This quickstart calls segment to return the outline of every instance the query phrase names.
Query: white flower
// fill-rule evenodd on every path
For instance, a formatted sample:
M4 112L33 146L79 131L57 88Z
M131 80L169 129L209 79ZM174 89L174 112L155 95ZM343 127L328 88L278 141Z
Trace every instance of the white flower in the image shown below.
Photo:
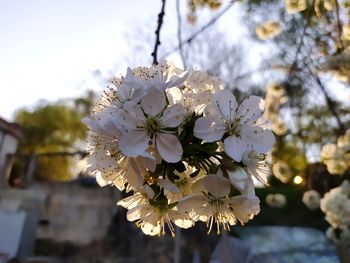
M324 145L321 152L321 156L322 160L326 165L328 171L332 174L343 174L346 170L350 168L350 132L347 130L346 134L338 138L337 144L330 144Z
M327 192L321 200L320 205L321 209L326 215L326 219L330 224L334 228L340 227L346 225L350 225L350 202L349 193L346 193L346 180L340 187L334 188Z
M187 112L190 113L195 112L199 114L203 113L205 106L209 104L211 100L213 94L218 91L223 89L223 84L219 78L211 76L204 72L198 71L191 71L182 89L176 88L172 88L168 90L168 94L171 99L172 103L181 103L185 107Z
M321 156L324 161L331 159L334 159L338 157L337 145L335 144L328 144L323 146L321 152Z
M108 85L111 94L113 94L111 102L112 105L118 108L122 108L125 103L133 103L135 104L146 94L147 90L145 87L138 85L129 85L126 83L132 83L136 77L130 68L128 68L127 73L124 79L116 78L118 77L113 77L108 80Z
M279 117L275 119L270 120L272 121L272 129L275 133L276 134L281 136L286 134L288 130L288 129L283 120Z
M127 156L134 157L141 155L147 150L150 145L155 145L160 155L166 162L173 163L180 161L183 152L182 147L176 135L172 134L170 130L179 126L182 122L185 114L182 105L177 104L166 108L165 96L163 92L153 91L141 99L140 105L134 105L121 110L114 120L115 124L118 126L122 133L119 143L120 150Z
M237 165L235 165L226 171L229 179L232 185L244 195L247 196L255 196L255 190L253 181L251 177L247 174L246 170L242 168Z
M350 41L350 24L346 24L348 25L344 25L342 31L342 38L346 41Z
M337 141L337 147L341 148L342 149L346 152L346 151L350 151L350 129L348 129L344 135L339 137Z
M307 7L307 0L285 0L285 6L288 13L292 14L300 12L306 9Z
M287 202L286 197L282 194L268 194L265 199L265 202L270 206L276 208L280 208L285 206Z
M140 183L143 170L147 169L154 171L156 163L153 157L146 152L142 155L136 158L128 158L121 152L118 146L118 142L121 135L119 131L112 122L109 122L103 118L105 112L101 112L94 114L92 119L83 119L90 130L89 134L90 150L90 154L88 158L89 170L97 174L99 182L103 184L103 180L108 183L114 184L118 189L123 190L128 183L130 186L137 187Z
M181 70L177 68L170 62L166 61L157 65L152 65L149 69L142 68L136 73L134 78L128 78L123 81L130 87L136 87L141 89L145 89L151 91L155 89L162 92L170 88L175 87L182 85L187 78L189 73L185 71Z
M272 169L274 176L282 182L285 183L289 182L292 177L293 177L293 173L290 167L286 162L282 161L277 161L277 162L273 164Z
M239 196L227 197L230 193L230 181L222 176L222 172L220 169L217 174L210 174L197 181L195 184L200 184L201 186L203 195L196 195L185 198L179 202L178 209L189 213L195 221L200 220L206 222L208 227L208 232L209 234L214 224L216 224L218 235L220 232L220 225L223 225L224 230L230 230L230 226L235 225L238 219L243 224L260 212L259 199L255 196L237 195Z
M204 172L202 170L198 171L196 168L189 166L185 161L184 163L186 168L186 172L179 173L175 169L174 174L180 178L174 181L175 185L179 191L168 191L168 193L166 193L167 198L172 202L178 201L184 197L188 196L193 194L193 184L201 178L205 176ZM194 177L189 176L194 173L197 172L199 173Z
M130 221L136 221L136 225L142 229L143 233L153 236L156 235L165 234L165 226L167 225L170 232L173 237L175 236L175 229L173 223L178 226L182 228L188 228L194 225L194 223L188 216L185 212L180 211L175 208L170 208L169 206L159 207L153 206L149 203L139 203L138 205L134 206L128 210L127 215L127 219Z
M281 33L281 26L279 22L275 21L268 21L260 25L255 28L256 35L261 39L264 40L275 37L276 36Z
M243 154L242 159L242 163L247 166L246 167L245 169L249 175L253 176L258 180L265 185L268 185L267 178L267 177L270 173L270 170L268 165L266 161L266 154L261 153L257 153L257 152L253 150L254 151L245 151Z
M331 240L334 244L338 245L338 244L350 246L350 226L342 226L335 229L336 228L329 227L326 232L326 234L327 238Z
M266 88L267 93L267 97L271 97L276 99L280 99L281 98L285 95L285 91L282 85L275 83L270 83Z
M309 190L309 191L304 192L302 199L303 203L311 210L315 210L319 208L320 206L320 195L317 191L313 190Z
M194 129L194 135L198 138L203 139L209 142L220 141L226 133L228 135L224 139L224 149L227 154L236 161L242 161L242 154L247 150L255 150L263 153L270 150L275 141L274 136L271 131L265 129L258 124L258 120L262 117L264 108L264 101L260 98L256 96L251 96L242 103L238 109L236 100L232 93L228 90L223 90L213 94L212 105L214 107L209 108L206 117L201 117L196 121Z

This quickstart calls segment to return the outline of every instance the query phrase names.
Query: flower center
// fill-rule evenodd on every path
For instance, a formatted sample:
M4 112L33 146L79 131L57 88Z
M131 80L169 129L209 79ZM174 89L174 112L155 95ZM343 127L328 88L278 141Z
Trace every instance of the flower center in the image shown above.
M156 133L160 131L160 122L159 118L155 117L148 117L146 125L146 132L147 130L149 137L150 135L150 139L153 139Z
M236 119L232 122L226 122L226 129L228 134L230 135L234 135L238 137L240 136L241 126L239 120L239 118Z

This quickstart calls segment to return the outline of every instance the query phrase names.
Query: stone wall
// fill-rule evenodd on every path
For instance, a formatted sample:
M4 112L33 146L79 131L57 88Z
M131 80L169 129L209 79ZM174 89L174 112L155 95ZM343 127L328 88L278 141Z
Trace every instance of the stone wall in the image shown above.
M77 182L73 183L47 183L35 184L32 188L40 192L46 193L46 198L40 213L40 223L37 230L37 238L46 239L52 239L56 241L70 241L77 244L87 244L94 240L101 239L105 234L113 216L117 208L116 204L119 192L109 187L102 188L98 187L85 187Z

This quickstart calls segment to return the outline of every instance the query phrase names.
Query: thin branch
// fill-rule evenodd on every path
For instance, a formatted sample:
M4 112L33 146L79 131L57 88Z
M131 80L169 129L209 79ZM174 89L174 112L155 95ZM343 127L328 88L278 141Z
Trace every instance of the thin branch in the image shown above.
M341 135L345 133L346 129L339 116L336 110L336 104L330 97L324 85L318 75L314 73L310 67L306 62L305 65L307 68L309 72L318 85L326 101L327 106L330 112L334 117L336 120L338 127L338 131L339 135Z
M300 52L303 45L304 39L305 33L306 35L306 30L309 24L309 21L311 17L313 7L315 3L315 0L313 0L311 6L309 6L305 24L296 50L293 61L291 65L289 75L294 71L298 61L298 56Z
M339 10L339 5L338 0L335 0L336 13L337 25L337 31L339 44L339 48L342 49L343 47L341 36L342 36L342 27L340 19Z
M182 62L184 68L186 68L186 62L183 48L182 39L182 21L180 7L180 0L176 0L176 4L177 18L178 25L177 32L178 43L179 51Z
M192 34L184 40L181 43L182 46L186 45L190 43L197 37L202 33L215 24L218 20L220 18L230 9L237 0L231 0L227 6L220 11L220 12L204 25L197 31ZM172 50L166 53L165 56L167 56L174 52L179 50L180 49L180 45L178 45Z
M156 38L153 52L151 54L153 58L153 64L157 65L158 64L157 55L159 45L161 44L160 39L160 31L163 23L163 19L165 14L164 9L165 11L165 6L166 0L162 0L162 5L160 13L159 12L158 17L157 28L155 32L156 36Z

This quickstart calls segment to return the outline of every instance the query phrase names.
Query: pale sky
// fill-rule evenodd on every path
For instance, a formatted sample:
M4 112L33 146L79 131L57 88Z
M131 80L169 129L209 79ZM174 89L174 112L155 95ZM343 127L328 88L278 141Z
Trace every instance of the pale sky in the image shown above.
M10 120L15 109L24 106L29 107L42 98L52 101L62 97L71 97L81 94L85 88L96 88L91 80L91 72L97 69L106 70L114 67L120 57L125 57L128 44L123 38L130 25L142 24L153 19L156 23L156 16L160 8L160 1L137 1L103 0L97 1L83 0L0 0L0 115ZM171 8L172 2L167 7Z
M106 79L113 74L123 73L127 66L136 66L141 61L146 61L152 59L148 51L142 59L138 51L137 58L131 51L130 47L144 46L145 35L138 38L139 32L134 30L141 27L148 27L149 36L145 36L153 43L157 17L161 6L161 0L98 0L0 0L0 117L11 120L16 109L23 107L30 108L41 99L52 101L62 98L70 98L82 95L86 89L93 89L100 92L105 88L105 84L93 76L93 72L98 69L102 74L102 79ZM242 42L246 30L241 26L239 4L237 4L219 20L218 27L224 30L232 41ZM177 25L175 7L175 0L168 0L161 36L171 41L160 46L163 50L171 44L177 45L176 29ZM250 54L256 64L257 58L270 49L255 46L250 48ZM201 12L201 16L198 22L198 28L216 14L206 10ZM184 26L195 32L186 22L187 0L181 0L181 9L184 22ZM171 56L171 60L178 60L178 56Z

